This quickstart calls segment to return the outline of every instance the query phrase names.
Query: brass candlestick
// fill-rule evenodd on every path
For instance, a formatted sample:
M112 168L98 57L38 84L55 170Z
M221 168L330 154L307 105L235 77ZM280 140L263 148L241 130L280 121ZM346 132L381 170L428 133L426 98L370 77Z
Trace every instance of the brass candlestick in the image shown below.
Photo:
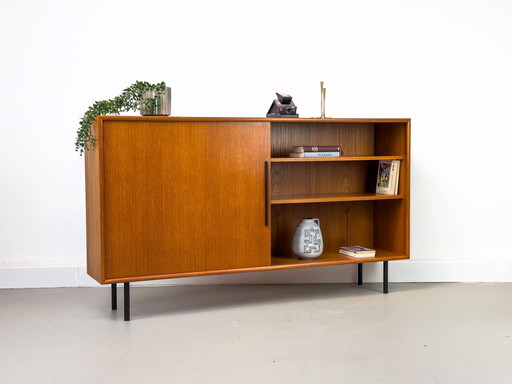
M324 86L324 82L322 81L320 82L321 92L321 118L325 118L325 103L326 89Z

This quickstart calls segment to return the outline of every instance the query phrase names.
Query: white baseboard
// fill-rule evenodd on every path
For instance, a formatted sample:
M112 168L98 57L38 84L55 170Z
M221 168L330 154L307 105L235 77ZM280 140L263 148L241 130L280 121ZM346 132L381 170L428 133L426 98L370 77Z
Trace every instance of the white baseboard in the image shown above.
M512 282L512 261L477 262L473 261L420 261L409 260L389 262L389 282ZM352 283L356 281L357 275L356 265L337 266L275 271L244 273L173 279L134 283L133 285L214 285L237 284L299 284L322 283ZM0 289L21 288L80 287L88 287L100 285L87 275L85 266L19 266L17 267L0 267ZM382 263L364 264L363 282L382 282Z

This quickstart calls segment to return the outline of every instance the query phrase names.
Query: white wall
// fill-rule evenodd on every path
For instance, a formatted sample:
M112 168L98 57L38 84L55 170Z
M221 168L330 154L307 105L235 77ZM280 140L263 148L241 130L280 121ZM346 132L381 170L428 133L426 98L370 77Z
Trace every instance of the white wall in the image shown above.
M459 271L470 270L477 280L512 280L512 224L510 160L512 90L512 3L508 0L455 0L251 1L79 0L0 2L0 143L0 279L0 286L32 286L23 273L51 269L53 275L46 285L86 284L79 276L85 263L85 216L83 159L74 150L75 133L82 113L96 100L109 99L136 80L165 81L173 88L173 116L264 116L277 90L292 94L302 117L319 116L319 81L326 81L328 117L412 117L411 261L407 262L415 272L410 280L465 280L464 272L444 277L444 266L456 264ZM54 274L56 266L70 269L74 277L59 278ZM302 272L289 271L286 280L307 281ZM419 263L429 263L434 269L417 270ZM229 282L232 277L219 277L214 281ZM276 275L260 274L262 282Z

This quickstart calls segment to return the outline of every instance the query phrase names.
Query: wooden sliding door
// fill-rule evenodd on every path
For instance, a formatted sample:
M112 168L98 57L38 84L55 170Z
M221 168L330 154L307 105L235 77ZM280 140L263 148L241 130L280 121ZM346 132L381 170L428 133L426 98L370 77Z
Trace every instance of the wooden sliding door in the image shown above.
M268 123L260 122L177 121L128 119L112 120L105 119L101 124L103 181L104 268L106 281L165 277L165 275L212 271L270 265L270 231L265 219L265 164L270 158L270 128Z

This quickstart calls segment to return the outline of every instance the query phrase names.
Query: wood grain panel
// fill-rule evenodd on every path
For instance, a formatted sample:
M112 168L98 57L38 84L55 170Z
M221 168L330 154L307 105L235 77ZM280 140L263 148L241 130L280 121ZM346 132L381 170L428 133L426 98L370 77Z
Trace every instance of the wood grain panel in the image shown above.
M400 254L409 255L409 221L407 217L407 206L404 200L391 200L389 201L383 201L375 202L375 243L377 247Z
M281 196L291 196L332 194L355 193L374 192L377 163L372 161L361 161L359 162L316 162L302 163L298 162L292 163L285 162L281 163L272 163L272 198L277 199Z
M296 226L303 218L312 217L319 219L324 243L324 254L337 253L340 246L357 245L373 247L373 201L366 202L326 203L309 204L277 205L272 207L272 255L293 257L291 246L294 231Z
M215 274L334 265L349 263L404 259L409 257L410 173L410 119L285 119L239 118L147 117L108 116L98 118L96 148L86 153L86 178L88 273L99 282L105 283ZM324 238L324 253L319 259L310 261L296 260L291 253L291 240L295 227L303 217L319 217ZM377 160L397 157L401 160L399 196L374 195ZM341 145L346 157L334 160L288 159L288 154L294 145ZM338 256L340 245L362 245L377 249L377 257L360 260ZM270 160L272 154L270 178L270 227L265 226L265 162Z
M381 123L375 125L375 155L393 155L408 156L408 148L409 142L408 138L409 134L409 122L404 122L402 123Z
M272 147L271 151L272 157L288 157L294 146L309 145L339 145L344 152L344 156L369 156L373 155L373 128L374 124L370 123L344 123L304 122L298 121L295 123L272 123L271 133L272 137Z
M271 204L275 205L286 204L315 203L331 202L366 201L386 200L395 199L404 199L403 195L387 195L372 193L337 193L333 194L303 195L285 196L280 196L277 198L271 200Z
M269 126L265 123L194 123L106 121L104 125L105 171L105 195L107 274L108 279L138 276L146 276L269 265L270 231L264 224L264 162L269 160Z
M190 277L213 275L271 271L289 269L319 267L376 262L383 261L390 261L407 259L408 256L380 249L376 249L376 256L365 258L353 258L336 253L323 253L319 258L312 260L300 260L296 258L283 256L278 256L272 257L270 265L264 266L241 268L223 270L192 272L176 273L172 274L149 276L143 276L119 279L114 279L106 280L105 283L114 283L136 281L142 281L152 279L162 279Z
M89 275L98 281L103 281L105 277L104 261L102 257L103 251L102 199L103 181L103 175L101 166L102 146L102 129L93 124L92 131L97 140L97 145L84 153L85 161L86 211L87 254L87 270ZM102 125L99 121L95 124Z
M385 122L378 124L375 131L376 143L376 153L381 154L392 152L403 156L400 167L399 194L403 196L402 200L376 202L375 207L375 223L376 233L375 240L376 246L394 252L403 254L409 257L410 253L410 120L402 122Z

